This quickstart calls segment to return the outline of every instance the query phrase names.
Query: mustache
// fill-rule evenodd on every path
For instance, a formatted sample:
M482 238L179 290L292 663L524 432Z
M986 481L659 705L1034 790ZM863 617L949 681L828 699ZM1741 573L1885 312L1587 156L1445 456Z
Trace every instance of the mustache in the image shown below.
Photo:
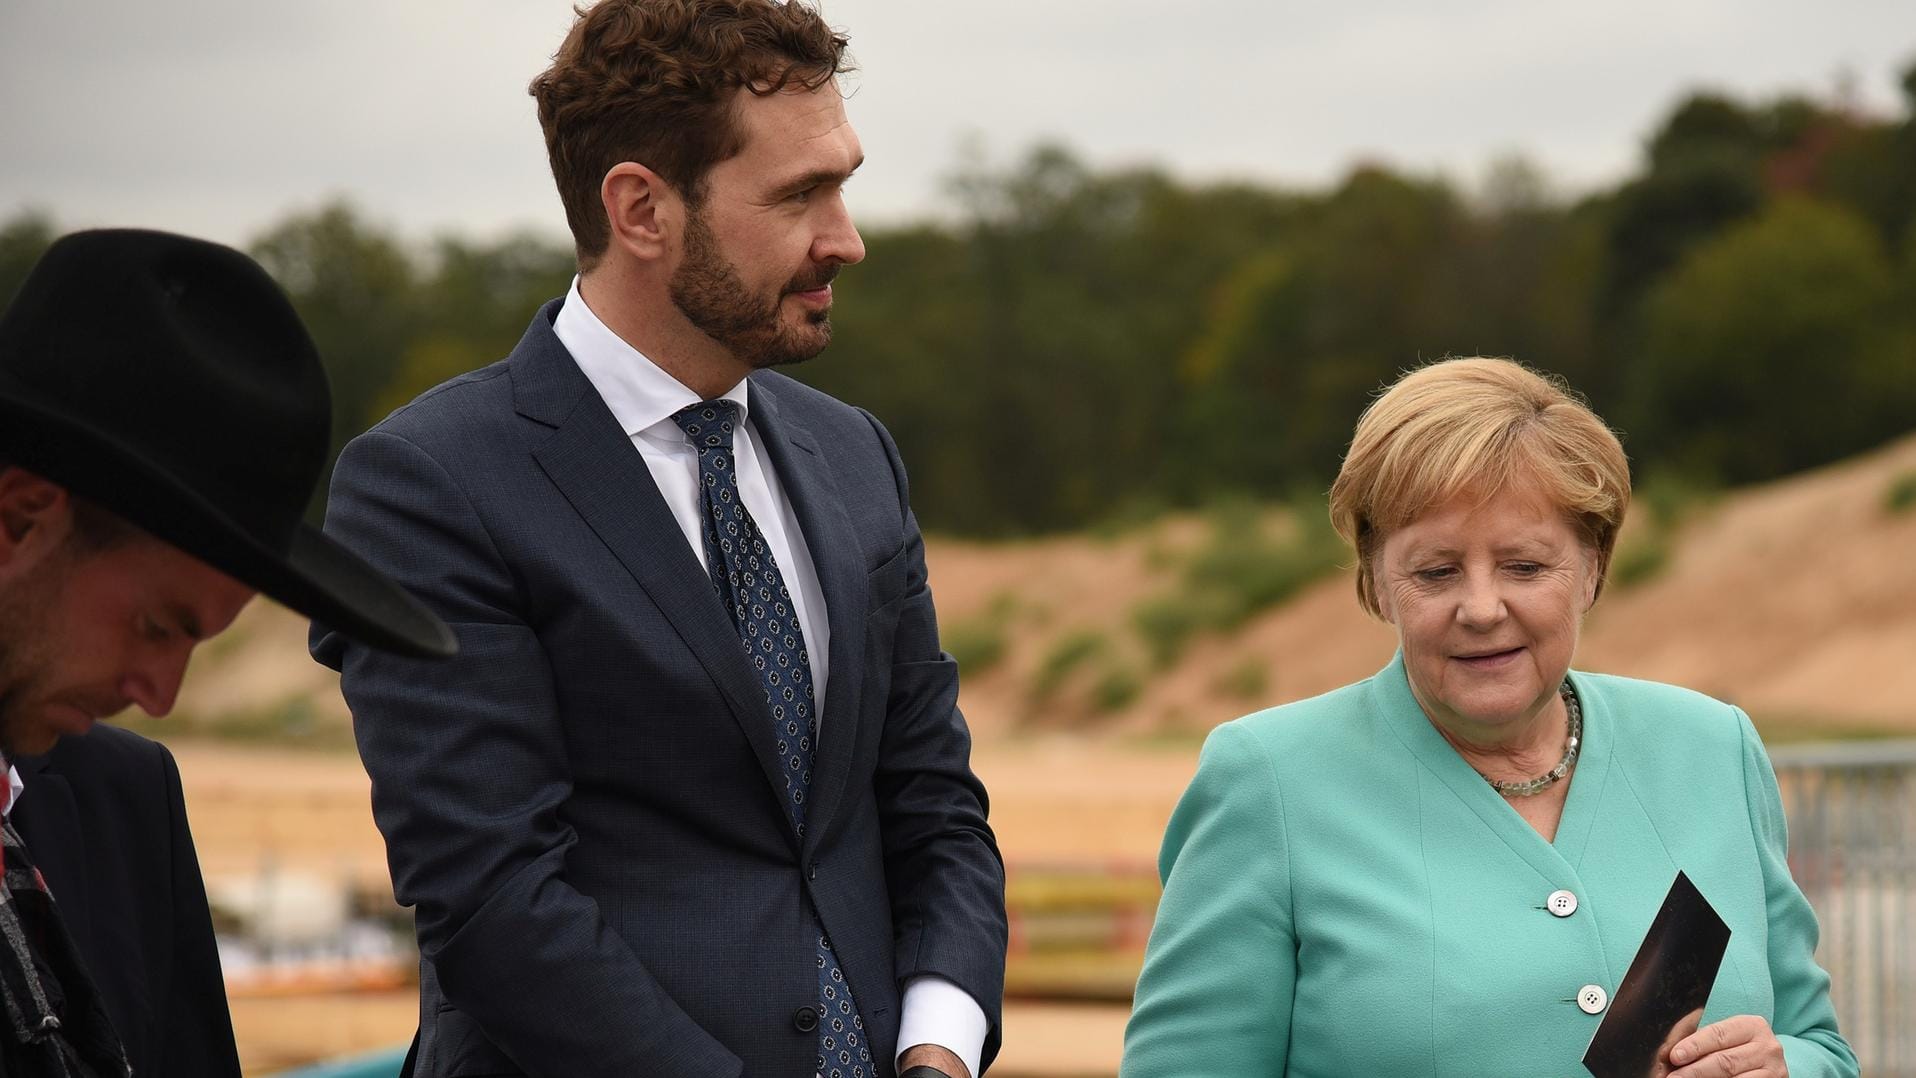
M115 693L71 693L57 698L57 702L79 709L97 720L107 718L131 707L133 702Z
M826 286L833 282L842 268L841 263L833 263L811 273L794 277L785 290L787 294L815 290Z

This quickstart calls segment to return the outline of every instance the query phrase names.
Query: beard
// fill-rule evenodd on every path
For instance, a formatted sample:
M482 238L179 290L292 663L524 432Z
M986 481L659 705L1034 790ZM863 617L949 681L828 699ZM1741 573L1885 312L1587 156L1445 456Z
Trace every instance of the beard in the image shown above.
M823 351L833 335L828 309L807 311L802 325L788 325L782 316L782 301L787 294L820 288L834 280L840 268L836 263L795 276L784 288L768 295L753 296L732 264L720 251L717 240L698 211L688 213L682 261L669 282L670 299L688 321L749 366L759 369L806 361Z
M67 576L64 565L57 562L0 589L0 753L10 762L19 751L40 752L49 747L36 744L19 745L22 740L38 741L26 727L25 708L45 694L54 663L47 631L51 627L53 606Z

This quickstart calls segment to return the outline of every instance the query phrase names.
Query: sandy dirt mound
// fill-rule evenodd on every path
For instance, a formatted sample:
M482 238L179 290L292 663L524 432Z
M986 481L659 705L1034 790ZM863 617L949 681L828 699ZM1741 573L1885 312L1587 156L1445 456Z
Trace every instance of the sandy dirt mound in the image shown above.
M1890 512L1885 500L1892 483L1916 470L1915 437L1860 459L1736 495L1699 514L1683 528L1667 570L1649 584L1602 598L1588 623L1580 664L1593 668L1678 683L1742 704L1759 724L1775 723L1798 735L1817 725L1916 733L1916 510Z
M1887 497L1894 483L1916 472L1916 438L1908 438L1870 455L1689 509L1670 537L1664 566L1645 581L1606 593L1590 616L1576 663L1583 668L1678 683L1740 703L1773 738L1916 733L1916 509L1891 511ZM1176 585L1162 551L1178 547L1159 529L1106 544L1059 540L1019 545L936 544L932 549L933 584L947 625L968 616L998 594L1040 594L1052 618L1011 618L1006 661L967 678L962 698L973 726L987 733L1046 727L1054 717L1033 702L1032 675L1047 645L1068 629L1102 631L1116 640L1129 633L1128 614L1152 589ZM1393 631L1359 611L1348 572L1338 572L1228 634L1200 637L1177 665L1152 675L1133 704L1109 714L1078 719L1074 726L1122 732L1201 731L1246 711L1319 693L1368 675L1387 661L1396 646Z
M1893 513L1886 504L1890 486L1916 470L1916 436L1864 457L1691 509L1669 539L1665 565L1647 581L1606 593L1588 621L1579 666L1679 683L1739 702L1774 737L1916 732L1916 509ZM975 730L984 738L1065 730L1131 736L1194 735L1238 714L1325 691L1375 671L1394 650L1394 634L1358 610L1347 573L1337 572L1228 632L1197 636L1169 666L1154 667L1134 622L1140 604L1178 589L1181 569L1210 533L1205 521L1180 516L1112 537L1073 536L1007 544L931 539L928 557L945 638L995 636L999 658L965 671L962 704ZM304 656L305 622L269 603L258 603L226 635L203 648L180 701L181 730L197 734L225 723L266 739L283 726L292 740L316 727L339 746L349 719L333 675ZM1129 690L1100 697L1097 680L1114 675L1136 682ZM1093 657L1057 673L1073 642Z

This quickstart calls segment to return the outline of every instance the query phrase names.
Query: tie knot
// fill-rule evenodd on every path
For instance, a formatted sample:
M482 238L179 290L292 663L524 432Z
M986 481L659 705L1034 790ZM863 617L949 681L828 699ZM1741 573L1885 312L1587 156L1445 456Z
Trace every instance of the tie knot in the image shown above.
M672 418L685 433L693 446L702 452L711 449L723 449L729 452L733 445L738 415L738 405L731 400L719 399L699 402L674 413Z

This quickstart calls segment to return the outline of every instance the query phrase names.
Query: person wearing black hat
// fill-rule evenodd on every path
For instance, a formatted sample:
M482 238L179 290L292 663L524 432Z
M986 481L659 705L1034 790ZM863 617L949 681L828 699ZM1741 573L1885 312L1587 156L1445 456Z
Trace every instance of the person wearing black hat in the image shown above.
M223 630L257 591L373 646L424 658L456 651L450 630L402 589L300 519L326 460L331 398L317 353L285 295L251 258L218 244L147 230L103 230L72 234L51 245L0 318L0 754L12 765L0 831L0 1076L200 1078L240 1073L205 894L184 813L178 770L165 748L124 730L93 724L134 704L155 717L170 711L193 646Z

